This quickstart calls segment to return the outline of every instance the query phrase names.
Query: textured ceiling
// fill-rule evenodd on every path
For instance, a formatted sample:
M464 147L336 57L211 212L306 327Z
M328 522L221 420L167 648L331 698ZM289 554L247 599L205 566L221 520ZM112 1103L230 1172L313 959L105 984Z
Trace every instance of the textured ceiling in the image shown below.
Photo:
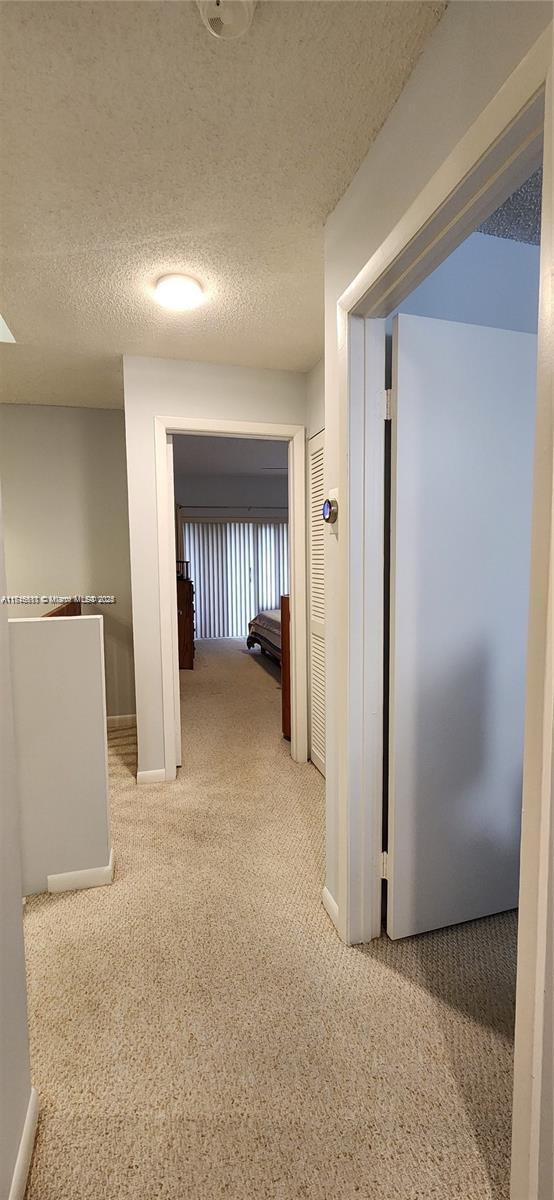
M206 33L194 3L49 2L0 4L0 215L0 308L18 344L0 347L2 399L12 402L122 406L121 353L129 353L302 370L310 369L323 350L323 223L347 186L399 94L445 6L437 3L298 0L259 0L250 34L240 42L221 43ZM160 273L181 270L199 276L209 291L209 303L190 315L171 315L153 305L148 289Z
M530 244L540 245L540 232L542 197L542 169L539 169L496 210L479 228L478 232Z
M288 460L288 444L283 442L244 438L230 438L178 435L173 438L174 454L174 467L176 476L238 475L243 476L266 475L280 475L287 472Z

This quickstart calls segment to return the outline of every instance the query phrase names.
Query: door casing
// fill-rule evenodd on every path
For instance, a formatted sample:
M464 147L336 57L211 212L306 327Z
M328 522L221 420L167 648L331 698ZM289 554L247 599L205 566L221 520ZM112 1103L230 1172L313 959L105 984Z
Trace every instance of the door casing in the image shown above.
M306 432L304 426L160 416L154 420L156 470L157 524L161 642L165 780L175 779L180 757L180 703L177 635L177 603L176 596L172 437L176 434L250 438L285 441L288 445L289 529L291 610L291 757L299 763L307 762L308 750L306 557L305 474L305 452Z

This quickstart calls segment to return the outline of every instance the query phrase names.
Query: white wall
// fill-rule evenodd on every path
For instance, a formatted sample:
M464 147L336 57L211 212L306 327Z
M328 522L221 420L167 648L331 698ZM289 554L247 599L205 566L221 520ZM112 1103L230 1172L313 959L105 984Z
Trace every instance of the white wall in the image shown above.
M305 425L306 383L304 374L220 365L126 356L124 360L124 380L134 645L139 771L164 770L161 657L155 473L154 415Z
M3 480L7 579L11 594L114 594L118 603L97 609L87 607L83 612L100 612L104 617L108 714L119 714L135 712L132 648L132 629L124 422L124 413L114 410L27 405L5 405L0 407L0 468ZM51 606L10 609L10 616L37 616Z
M387 320L387 327L391 330L393 317L398 312L520 332L537 333L538 323L539 272L540 247L503 238L476 233L467 239L426 279L408 296Z
M90 615L66 619L11 619L9 623L15 745L20 815L23 896L48 890L48 876L108 867L110 856L106 722L102 624L101 616Z
M404 90L347 191L327 223L325 241L325 381L326 487L345 487L347 478L346 439L346 413L338 401L337 372L337 299L383 241L552 18L551 3L452 3L437 27ZM326 540L326 621L334 633L327 646L327 886L332 896L337 899L338 869L337 818L339 798L339 769L345 745L344 666L346 659L347 581L342 566L343 549L338 539Z
M306 414L307 436L311 438L325 427L325 383L324 360L323 357L306 376Z
M217 518L231 519L235 517L275 520L286 520L288 515L288 479L286 474L246 475L175 476L175 501L185 508L187 516L199 516L212 519Z
M27 1018L25 969L22 922L19 815L16 788L7 608L0 605L0 914L2 930L0 941L0 1198L8 1198L31 1092ZM0 505L0 594L6 591L1 509Z

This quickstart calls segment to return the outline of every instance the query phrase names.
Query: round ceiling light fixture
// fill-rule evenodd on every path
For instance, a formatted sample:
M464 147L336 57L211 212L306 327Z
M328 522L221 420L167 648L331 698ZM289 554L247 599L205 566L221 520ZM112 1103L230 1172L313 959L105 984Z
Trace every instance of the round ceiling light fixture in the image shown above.
M195 0L203 22L210 34L220 40L233 40L243 37L251 25L256 4L256 0Z
M177 312L192 310L200 306L206 299L203 287L197 279L186 275L176 274L169 274L158 278L154 288L154 297L159 304L169 310Z

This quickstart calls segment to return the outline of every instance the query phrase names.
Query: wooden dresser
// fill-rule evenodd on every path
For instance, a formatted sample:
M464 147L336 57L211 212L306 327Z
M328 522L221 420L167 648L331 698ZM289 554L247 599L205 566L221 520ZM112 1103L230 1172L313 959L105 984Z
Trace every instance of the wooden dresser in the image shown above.
M194 585L192 580L177 578L177 601L179 669L193 669L194 663Z

